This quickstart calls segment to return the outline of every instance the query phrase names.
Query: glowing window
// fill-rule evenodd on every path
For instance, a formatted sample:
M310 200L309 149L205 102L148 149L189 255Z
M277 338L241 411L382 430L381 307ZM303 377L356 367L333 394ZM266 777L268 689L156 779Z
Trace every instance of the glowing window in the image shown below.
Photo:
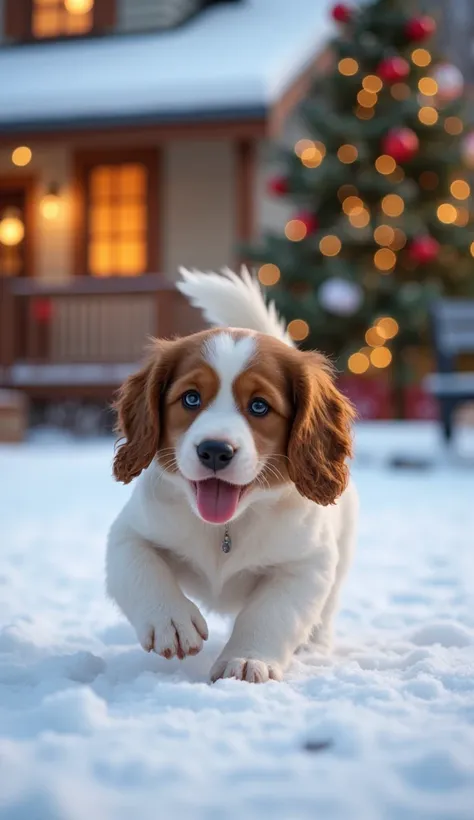
M94 0L33 0L31 24L33 37L41 39L58 37L82 35L91 31L94 24Z
M146 166L136 161L119 164L103 164L95 166L90 170L88 177L88 213L87 258L89 271L92 275L102 277L114 275L135 276L146 272L148 263L148 238L147 219L148 171Z

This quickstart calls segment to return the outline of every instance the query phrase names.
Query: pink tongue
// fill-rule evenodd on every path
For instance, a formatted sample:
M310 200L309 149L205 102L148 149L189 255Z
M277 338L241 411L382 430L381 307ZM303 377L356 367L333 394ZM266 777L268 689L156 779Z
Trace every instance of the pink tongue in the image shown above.
M234 486L215 478L211 478L197 483L197 504L199 512L203 519L211 523L220 524L225 523L231 519L235 512L237 507L241 491L241 487Z

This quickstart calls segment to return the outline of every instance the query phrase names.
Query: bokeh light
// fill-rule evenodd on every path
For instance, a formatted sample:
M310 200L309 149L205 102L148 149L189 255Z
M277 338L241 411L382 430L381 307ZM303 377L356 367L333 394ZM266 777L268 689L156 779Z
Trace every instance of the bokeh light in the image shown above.
M325 256L330 256L330 257L338 255L341 249L342 245L341 240L335 235L327 235L320 240L319 247L321 254Z
M449 134L454 136L462 133L464 129L464 124L462 120L458 117L454 116L449 116L451 117L447 117L444 123L444 130Z
M383 84L381 78L376 75L366 75L362 81L362 85L365 90L376 94L382 90Z
M379 173L383 175L387 175L393 173L397 167L394 158L388 155L381 155L376 159L375 164L376 169Z
M365 341L371 348L379 346L384 344L385 340L383 336L379 333L377 328L375 326L368 329L365 335Z
M340 60L338 64L338 69L341 74L345 76L353 76L358 72L359 68L359 63L353 58L347 57Z
M30 163L32 158L32 152L30 148L26 146L19 146L13 150L11 157L12 162L15 166L20 167L24 167Z
M370 220L370 216L369 212L365 208L355 212L350 213L348 217L350 223L353 227L358 228L364 228L369 224Z
M389 366L392 360L392 355L389 349L385 347L378 347L380 348L373 349L370 355L370 361L373 366L381 369Z
M375 324L376 329L378 333L383 339L387 340L391 339L395 337L399 331L399 327L398 323L394 318L390 317L380 317Z
M387 225L379 225L374 231L374 239L376 243L382 246L390 246L393 242L395 238L395 230L391 226Z
M424 67L428 66L431 62L432 58L430 53L426 49L420 48L415 48L411 55L411 59L414 64L419 67Z
M295 341L301 341L305 339L309 335L310 329L308 324L306 321L299 319L295 319L290 321L287 327L287 330L291 338Z
M422 124L429 126L435 125L439 118L438 111L434 107L428 106L422 106L418 113L418 118Z
M366 90L367 89L363 89L357 93L357 100L360 106L364 108L371 108L376 105L378 98L377 94Z
M356 196L347 196L344 200L342 206L344 213L348 215L361 213L364 209L364 204L361 198Z
M358 157L358 152L357 148L353 145L349 144L344 144L338 149L337 154L339 161L345 164L350 164L356 161Z
M384 213L391 217L396 217L400 216L403 212L405 207L404 200L397 194L388 194L383 197L381 204L382 209Z
M455 206L450 203L442 203L437 210L437 216L440 222L446 224L450 224L454 223L457 217L457 210Z
M355 115L360 119L365 120L369 120L373 118L375 114L374 108L365 108L358 105L355 110Z
M357 196L358 192L356 186L349 184L345 184L340 187L337 192L338 199L342 202L347 198L351 196Z
M453 197L460 200L466 200L470 195L471 191L470 186L466 180L458 179L452 182L450 186L450 191Z
M64 0L64 5L67 11L72 14L86 14L91 11L94 5L94 0Z
M407 241L407 237L405 233L399 228L394 228L394 238L390 245L391 249L395 251L401 250L406 245Z
M368 370L370 363L368 356L361 352L356 352L349 357L348 362L348 368L352 373L357 374L362 374Z
M288 221L285 227L285 234L288 240L296 242L301 241L306 237L307 233L307 227L302 221L297 219L292 220Z
M435 96L438 92L438 85L435 79L431 77L423 77L419 80L418 85L419 91L425 96Z
M386 247L378 249L374 255L374 261L375 267L379 270L384 273L388 273L395 267L397 259L394 251Z
M392 96L395 100L400 101L407 99L411 94L410 87L405 83L396 83L391 87L390 92Z
M276 284L279 280L281 275L280 269L274 264L270 263L267 263L262 265L258 271L258 278L261 284L265 286L272 286Z
M470 220L470 213L468 208L462 205L457 207L457 215L454 224L459 227L466 227Z

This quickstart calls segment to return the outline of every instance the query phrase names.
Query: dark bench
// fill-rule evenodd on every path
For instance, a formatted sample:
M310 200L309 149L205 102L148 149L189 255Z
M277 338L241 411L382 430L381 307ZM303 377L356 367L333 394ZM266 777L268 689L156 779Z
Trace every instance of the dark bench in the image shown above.
M474 300L446 299L435 302L432 308L432 327L438 371L428 376L425 382L426 389L439 400L443 429L445 438L449 443L453 432L453 414L457 407L464 402L474 400L474 372L456 372L456 358L461 354L474 353Z

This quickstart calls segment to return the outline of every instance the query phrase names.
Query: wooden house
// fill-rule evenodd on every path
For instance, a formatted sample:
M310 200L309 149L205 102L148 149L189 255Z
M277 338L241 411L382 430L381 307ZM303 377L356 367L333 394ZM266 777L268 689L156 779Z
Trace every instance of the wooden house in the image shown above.
M0 387L18 388L39 399L108 397L140 357L147 336L191 331L199 320L182 301L172 283L179 265L213 268L236 264L239 246L282 217L266 194L266 180L272 172L268 140L281 132L307 86L315 61L320 57L331 28L328 0L232 0L223 2L196 0L0 0Z

